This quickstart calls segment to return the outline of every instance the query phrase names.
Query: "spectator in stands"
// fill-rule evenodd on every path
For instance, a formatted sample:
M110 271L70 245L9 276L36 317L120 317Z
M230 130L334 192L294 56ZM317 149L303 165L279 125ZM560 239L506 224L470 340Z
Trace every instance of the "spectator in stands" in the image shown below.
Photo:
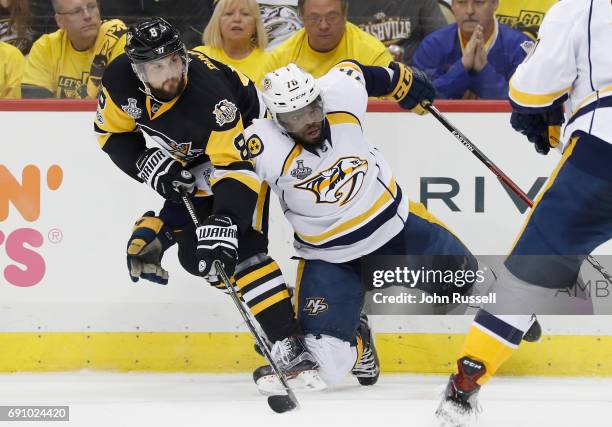
M121 19L129 26L134 25L146 18L160 16L167 20L180 31L182 40L189 49L201 44L203 30L210 18L214 7L214 0L100 0L100 9L105 17Z
M299 31L271 52L271 59L266 66L266 70L273 70L292 62L309 72L316 78L320 77L332 68L335 64L344 59L354 59L366 65L374 65L387 66L393 59L386 47L378 40L351 23L347 22L348 0L298 0L298 11L305 27Z
M25 59L21 51L14 46L0 41L0 58L2 59L0 62L0 99L13 99L21 97L21 92L20 85L22 78L25 65Z
M297 11L298 0L257 0L260 10L264 28L265 28L268 40L268 45L267 50L271 50L286 40L296 32L303 27L303 25Z
M32 17L28 0L0 0L0 41L11 44L19 49L23 54L27 54L31 47L33 40L33 35L31 29Z
M438 4L441 11L448 25L449 24L456 22L456 20L452 11L451 6L450 0L438 0Z
M213 58L230 65L240 71L252 80L259 86L265 72L262 66L265 62L268 55L265 51L267 39L256 0L219 0L209 22L204 31L203 41L205 46L193 48L196 51L200 51Z
M34 41L44 34L55 32L58 28L54 15L55 15L51 0L29 0L30 9L32 14L32 28L34 35L33 39Z
M52 0L56 21L60 29L53 33L44 35L34 43L27 61L22 84L22 98L96 98L103 72L107 64L124 51L126 26L121 20L101 21L99 8L96 0Z
M385 0L369 0L365 1L352 2L349 11L349 20L359 26L363 30L379 39L383 44L389 48L395 60L403 62L409 65L412 63L412 57L422 39L427 35L449 24L443 15L437 0L413 0L407 1Z
M546 13L559 0L501 0L500 5L496 12L496 15L499 22L522 32L533 40L536 41L539 28Z
M525 35L498 22L493 15L498 5L498 0L452 0L452 6L457 22L439 30L431 34L424 39L413 57L413 64L426 72L434 83L439 98L463 99L506 99L508 92L508 82L517 66L521 63L533 44Z

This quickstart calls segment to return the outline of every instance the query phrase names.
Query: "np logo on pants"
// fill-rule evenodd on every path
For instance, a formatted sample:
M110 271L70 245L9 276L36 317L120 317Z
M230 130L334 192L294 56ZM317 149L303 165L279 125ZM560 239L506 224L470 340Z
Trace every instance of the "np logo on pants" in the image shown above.
M325 302L325 298L306 298L306 304L302 311L306 312L309 315L315 316L327 310L329 305Z

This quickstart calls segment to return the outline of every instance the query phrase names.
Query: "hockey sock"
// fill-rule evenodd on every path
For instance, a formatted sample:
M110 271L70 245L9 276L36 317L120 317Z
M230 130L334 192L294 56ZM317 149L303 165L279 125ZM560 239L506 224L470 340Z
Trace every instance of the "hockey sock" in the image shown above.
M476 381L480 385L486 383L495 373L504 362L510 358L520 343L524 332L521 328L527 329L530 316L495 316L481 309L476 315L469 331L460 357L468 357L484 363L487 372Z
M289 293L280 269L275 261L269 257L233 275L235 281L245 302L271 342L283 339L297 333L298 329L294 316Z

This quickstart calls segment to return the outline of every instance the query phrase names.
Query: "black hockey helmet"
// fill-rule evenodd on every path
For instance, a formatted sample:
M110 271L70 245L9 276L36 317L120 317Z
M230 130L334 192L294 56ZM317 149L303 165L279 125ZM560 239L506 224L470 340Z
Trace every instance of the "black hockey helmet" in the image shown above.
M127 32L127 39L125 49L126 54L134 64L142 63L162 58L176 52L185 53L186 49L178 30L166 20L160 17L154 17L141 22L135 26L131 26Z

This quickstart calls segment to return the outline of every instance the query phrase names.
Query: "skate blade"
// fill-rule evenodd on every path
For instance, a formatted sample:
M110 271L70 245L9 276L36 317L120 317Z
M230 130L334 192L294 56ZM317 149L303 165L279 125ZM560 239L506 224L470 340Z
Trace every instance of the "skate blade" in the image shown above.
M288 379L288 385L295 391L319 391L328 387L322 379L321 379L317 370L307 370L301 372L294 377ZM260 393L264 395L273 395L281 393L284 393L284 388L276 376L277 375L265 375L258 379L256 383Z

